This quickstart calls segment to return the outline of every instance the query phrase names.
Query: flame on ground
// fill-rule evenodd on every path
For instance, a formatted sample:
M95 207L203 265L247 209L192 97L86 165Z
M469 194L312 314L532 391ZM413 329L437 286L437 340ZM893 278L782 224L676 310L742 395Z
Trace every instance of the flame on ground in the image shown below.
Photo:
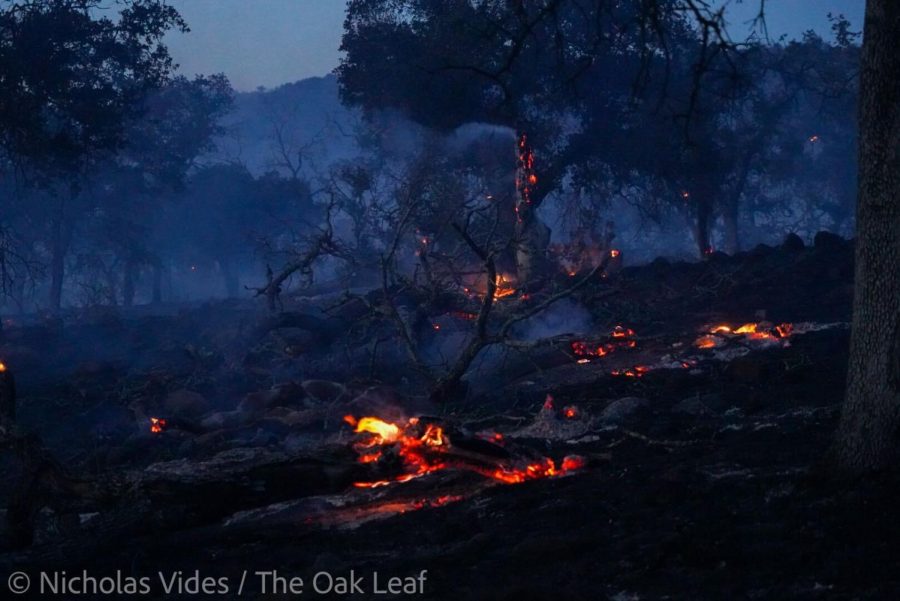
M167 420L163 418L151 417L150 420L150 432L153 434L159 434L166 430L167 424Z
M727 324L719 324L709 329L708 333L696 339L694 344L697 348L704 349L716 348L725 344L731 338L742 338L747 340L776 342L789 338L793 332L793 325L789 323L783 323L776 325L763 322L749 322L734 328Z
M369 416L358 419L348 414L343 420L354 428L354 432L363 436L353 445L358 454L357 460L362 463L373 463L379 461L389 451L401 459L405 472L390 479L353 483L357 488L377 488L394 483L405 482L448 467L448 453L452 448L452 443L442 427L433 423L421 424L418 418L411 418L403 425L386 421L376 417ZM551 457L519 464L514 463L490 468L465 463L453 465L473 471L503 483L514 484L536 479L559 476L584 467L585 461L581 456L569 455L558 465ZM503 441L503 435L494 431L489 437L479 436L484 440L497 444ZM569 407L573 412L570 418L577 417L577 409ZM552 399L548 399L547 403L552 407Z
M638 342L634 340L635 332L633 329L625 327L621 325L617 325L609 334L610 341L594 345L582 340L573 341L571 344L572 353L578 358L576 362L582 364L590 362L590 357L603 357L613 352L618 348L635 348Z
M514 295L517 291L513 284L511 277L503 274L497 274L495 281L495 285L494 300L496 300Z

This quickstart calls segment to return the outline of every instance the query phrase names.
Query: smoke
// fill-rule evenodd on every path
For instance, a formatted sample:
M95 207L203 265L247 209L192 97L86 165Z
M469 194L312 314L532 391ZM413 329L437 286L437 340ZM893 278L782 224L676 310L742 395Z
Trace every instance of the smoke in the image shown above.
M522 340L533 341L560 335L582 333L591 331L593 323L592 317L588 310L576 301L572 299L563 299L553 304L545 310L520 324L515 329L515 336Z

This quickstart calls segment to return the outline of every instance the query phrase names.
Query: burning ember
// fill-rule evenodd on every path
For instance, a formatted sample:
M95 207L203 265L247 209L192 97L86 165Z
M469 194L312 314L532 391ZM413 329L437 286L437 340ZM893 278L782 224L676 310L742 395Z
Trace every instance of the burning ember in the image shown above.
M512 279L502 274L497 274L495 281L496 286L494 294L494 300L496 300L516 294L516 289L513 285Z
M735 329L725 323L710 328L709 333L697 338L694 343L697 348L704 349L717 348L727 343L729 339L741 339L753 341L772 342L777 342L785 340L790 337L793 332L793 325L789 323L784 323L777 325L765 322L743 324Z
M469 449L456 448L443 427L437 424L424 422L418 418L411 418L404 424L393 423L372 416L359 418L347 414L344 419L360 437L353 447L360 463L375 463L393 457L400 458L404 473L389 479L353 483L358 488L375 488L399 482L406 482L433 472L449 468L466 469L500 482L512 484L540 478L560 476L585 466L584 458L576 456L566 456L558 466L553 459L547 458L525 461L517 461L509 457L508 453L500 444L503 440L502 434L496 432L476 437L480 445L487 445L483 458L472 459L474 453Z
M520 204L531 205L531 196L533 187L537 184L538 180L535 170L535 165L533 149L528 142L526 134L522 133L519 137L517 145L518 149L518 166L516 180L516 188L520 199L515 208L518 218L522 219Z
M613 352L618 348L636 348L637 342L633 338L635 334L634 330L620 325L618 325L609 333L609 342L592 344L582 340L574 341L571 344L572 353L578 358L576 363L590 363L590 357L603 357Z
M647 366L640 365L627 369L617 370L613 370L610 375L617 376L622 376L636 378L640 378L651 369Z
M166 429L167 425L167 420L163 418L151 417L150 420L150 432L153 434L160 434Z
M6 372L7 370L5 363L1 362L0 363L0 373Z

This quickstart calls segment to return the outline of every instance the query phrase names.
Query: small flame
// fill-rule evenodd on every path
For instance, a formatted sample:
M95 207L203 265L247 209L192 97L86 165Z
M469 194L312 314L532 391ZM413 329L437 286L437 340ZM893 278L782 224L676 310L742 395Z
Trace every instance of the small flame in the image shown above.
M616 249L612 249L611 251L610 249L610 255L612 258L616 258L620 255L620 251Z
M495 281L494 299L496 300L516 294L516 288L512 284L512 279L503 274L497 274Z
M635 335L635 331L629 328L626 328L618 324L611 333L612 338L627 338Z
M7 370L5 363L1 362L0 363L0 373L6 372Z
M166 429L167 425L167 420L163 418L151 417L150 420L150 432L153 434L160 434Z
M716 348L719 344L719 340L714 336L705 335L699 338L695 342L695 344L698 348L703 349Z
M542 409L546 411L552 411L554 408L554 399L552 395L548 393L545 398L544 405L543 403Z
M366 482L355 482L354 486L361 488L375 488L408 481L448 467L446 456L453 447L443 427L436 424L420 424L419 418L412 418L403 426L370 416L357 419L348 415L343 420L352 426L356 434L372 434L369 439L360 440L353 445L358 454L358 462L368 464L380 461L389 445L393 450L390 455L401 457L406 472L393 478ZM559 468L550 457L524 464L512 463L501 467L488 469L474 465L459 465L504 483L518 483L539 478L559 476L584 466L584 459L577 456L565 457ZM493 443L502 443L503 435L495 431L487 436L478 436ZM571 406L563 409L563 415L571 420L578 416L577 407ZM554 399L548 394L544 407L552 409Z
M400 437L400 428L396 425L374 417L362 417L355 426L355 433L362 433L366 432L374 435L375 444L383 444L395 442Z

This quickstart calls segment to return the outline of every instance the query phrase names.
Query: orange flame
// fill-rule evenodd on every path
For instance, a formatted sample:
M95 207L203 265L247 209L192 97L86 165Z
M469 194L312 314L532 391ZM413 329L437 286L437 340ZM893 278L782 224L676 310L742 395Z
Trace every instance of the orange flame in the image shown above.
M167 420L163 418L151 417L150 420L150 432L153 434L160 434L166 429L167 425Z
M715 348L719 343L715 336L707 336L699 337L695 342L696 346L701 349Z
M375 444L383 444L395 442L400 437L400 430L397 425L384 421L374 417L362 417L355 426L355 433L360 433L367 432L374 435Z
M452 445L443 427L433 424L426 424L422 430L418 418L411 418L404 427L375 417L363 417L359 419L349 415L343 420L353 426L355 434L372 434L370 439L358 441L354 446L359 454L358 461L362 463L376 463L385 455L385 450L389 445L394 449L392 453L401 458L406 472L390 479L353 483L357 488L376 488L395 483L402 483L448 467L445 457ZM514 465L488 469L463 464L461 467L472 470L504 483L517 483L539 478L558 476L585 466L583 458L569 455L558 468L552 459L546 458L520 466ZM487 436L478 437L499 444L504 440L502 434L495 432ZM577 407L568 407L563 410L565 416L572 418L577 415ZM549 395L544 407L552 407L552 399Z

